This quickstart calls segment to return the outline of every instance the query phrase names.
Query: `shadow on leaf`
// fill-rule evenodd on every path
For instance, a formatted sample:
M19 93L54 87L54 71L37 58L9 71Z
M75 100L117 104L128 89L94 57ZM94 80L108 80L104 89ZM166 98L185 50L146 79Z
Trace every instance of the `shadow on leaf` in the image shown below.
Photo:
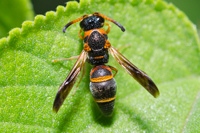
M102 126L108 127L112 125L114 121L115 113L115 109L113 112L112 116L108 117L105 117L101 112L94 100L91 98L91 105L94 121L96 122Z
M57 127L58 131L59 132L63 132L67 131L68 125L71 125L68 123L72 123L70 122L74 121L74 116L77 115L77 111L78 113L81 107L80 108L80 104L85 101L84 100L83 96L88 94L89 92L90 94L89 89L85 89L83 88L88 88L89 86L89 77L88 79L89 75L88 70L86 70L85 76L83 76L87 78L85 78L80 82L85 82L85 84L81 86L81 83L79 86L79 90L82 90L80 91L76 91L75 94L71 100L71 104L69 104L65 110L60 116L62 116L58 121L59 123ZM76 82L79 82L79 80L81 76L82 73L80 73L79 77ZM74 91L75 88L77 84L76 83L71 91ZM67 102L68 98L67 99L66 97L65 102ZM72 93L68 94L71 95L72 95ZM87 64L86 67L87 68Z

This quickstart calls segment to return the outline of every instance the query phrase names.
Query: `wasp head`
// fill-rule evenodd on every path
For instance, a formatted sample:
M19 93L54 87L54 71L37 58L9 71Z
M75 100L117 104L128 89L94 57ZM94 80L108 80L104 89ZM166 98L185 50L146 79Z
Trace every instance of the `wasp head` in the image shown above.
M85 31L87 31L93 29L98 29L102 27L103 27L104 23L104 18L103 18L100 16L96 15L92 15L92 16L87 17L83 19L80 23L80 27Z

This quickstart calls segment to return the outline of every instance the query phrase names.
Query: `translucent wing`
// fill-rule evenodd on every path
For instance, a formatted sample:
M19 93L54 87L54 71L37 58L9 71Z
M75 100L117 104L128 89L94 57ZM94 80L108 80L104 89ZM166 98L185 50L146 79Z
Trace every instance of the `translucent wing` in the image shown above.
M54 101L53 107L53 111L58 112L59 109L63 103L65 99L71 90L82 68L83 67L86 60L87 54L88 53L83 50L79 56L77 60L69 74L63 83L61 84Z
M110 52L114 58L118 61L120 65L122 65L131 76L137 81L151 94L156 98L158 95L159 97L159 91L155 84L148 76L148 75L139 69L134 65L120 53L113 47L111 46L109 49Z

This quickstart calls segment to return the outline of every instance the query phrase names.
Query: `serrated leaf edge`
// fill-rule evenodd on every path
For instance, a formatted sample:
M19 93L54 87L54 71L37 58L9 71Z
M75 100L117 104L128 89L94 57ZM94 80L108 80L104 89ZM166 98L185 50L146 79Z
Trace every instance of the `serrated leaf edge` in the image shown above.
M78 9L82 10L86 8L87 8L88 5L93 3L95 2L96 3L100 2L101 3L105 0L94 1L96 0L80 0L80 2L78 4L76 1L72 1L68 2L67 3L66 7L62 6L58 6L56 10L56 12L52 11L50 11L46 12L45 16L43 15L36 15L34 19L34 21L24 21L22 24L22 28L15 28L10 31L8 37L4 37L0 39L0 49L1 49L7 45L15 38L21 35L21 34L25 34L28 32L30 32L30 29L39 27L40 26L46 23L44 22L47 21L53 17L56 19L57 19L63 16L64 15L66 16L72 9L74 10L78 10ZM185 24L188 28L189 29L194 33L196 41L197 41L200 50L200 41L197 33L197 29L195 25L191 22L185 14L177 8L171 3L168 4L168 3L162 0L139 0L141 1L135 0L128 0L130 1L126 1L126 3L130 3L133 6L143 3L146 4L153 4L154 9L159 12L163 10L170 10L176 14ZM115 3L118 2L124 2L120 0L116 0Z

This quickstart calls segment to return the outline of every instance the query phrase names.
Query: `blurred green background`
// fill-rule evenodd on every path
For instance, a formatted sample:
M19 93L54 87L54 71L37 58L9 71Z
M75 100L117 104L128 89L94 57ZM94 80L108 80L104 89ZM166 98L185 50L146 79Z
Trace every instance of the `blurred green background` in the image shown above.
M200 0L165 0L169 3L170 2L172 3L186 14L189 18L194 24L198 25L198 28L200 28Z
M169 3L172 3L186 14L189 18L194 24L198 25L198 28L200 28L200 0L165 0ZM32 0L33 6L34 9L36 14L45 14L46 11L54 10L55 12L57 5L66 5L67 0L57 0L59 1L53 0Z

